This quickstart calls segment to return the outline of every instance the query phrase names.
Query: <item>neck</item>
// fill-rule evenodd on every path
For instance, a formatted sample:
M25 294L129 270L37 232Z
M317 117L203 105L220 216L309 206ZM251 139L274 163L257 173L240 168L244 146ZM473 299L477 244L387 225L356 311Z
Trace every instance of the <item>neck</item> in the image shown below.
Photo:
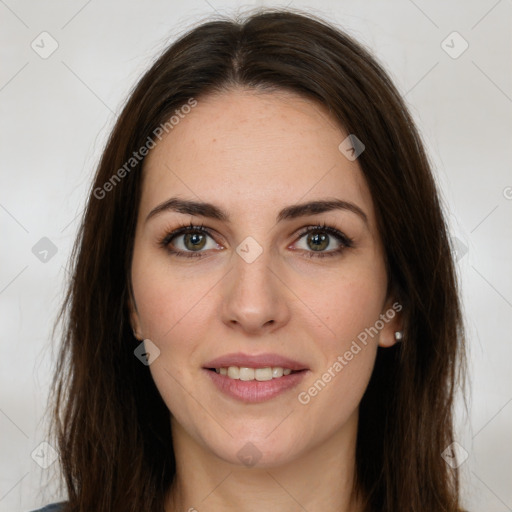
M320 444L281 465L263 468L236 465L219 458L192 439L182 427L173 420L172 429L176 463L176 477L168 495L166 512L209 510L215 512L271 510L275 512L290 512L300 510L336 510L340 512L360 512L364 509L353 493L355 473L355 450L357 430L357 411L340 430Z

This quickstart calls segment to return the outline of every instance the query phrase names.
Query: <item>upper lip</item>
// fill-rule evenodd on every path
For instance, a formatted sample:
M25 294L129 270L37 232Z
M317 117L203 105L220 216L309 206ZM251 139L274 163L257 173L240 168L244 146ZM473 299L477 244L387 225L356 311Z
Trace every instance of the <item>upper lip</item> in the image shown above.
M269 353L254 355L239 353L233 353L224 355L207 362L204 366L204 368L220 368L234 366L252 368L275 367L279 367L288 368L295 371L308 369L306 365L297 361L277 354Z

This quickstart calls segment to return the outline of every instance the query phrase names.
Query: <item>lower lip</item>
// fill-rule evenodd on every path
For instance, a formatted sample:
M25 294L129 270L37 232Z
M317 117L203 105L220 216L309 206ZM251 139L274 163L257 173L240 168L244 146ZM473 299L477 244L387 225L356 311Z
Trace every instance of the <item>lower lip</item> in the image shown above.
M236 379L232 379L226 376L219 374L212 370L204 369L204 370L219 390L229 396L244 402L253 403L257 403L272 399L280 394L297 386L304 377L308 370L305 370L275 379L267 381L259 381L255 380L249 381L244 381Z

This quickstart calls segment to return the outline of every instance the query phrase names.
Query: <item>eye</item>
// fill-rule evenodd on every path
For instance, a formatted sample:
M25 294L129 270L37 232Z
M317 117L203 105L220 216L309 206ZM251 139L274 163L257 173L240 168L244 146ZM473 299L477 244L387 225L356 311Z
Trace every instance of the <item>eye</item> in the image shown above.
M300 233L300 240L304 239L304 243L306 247L299 247L299 249L306 251L306 257L329 257L337 255L343 252L348 248L353 247L353 240L335 228L324 224L320 226L309 226ZM335 248L328 251L325 250L332 246L331 239L335 239Z
M190 225L183 225L169 233L158 243L172 254L181 257L201 257L205 255L203 249L214 249L222 246L213 241L208 248L208 238L213 239L209 230L202 225L198 226L191 223Z
M215 242L209 229L201 225L191 225L183 225L165 235L165 237L159 241L160 245L173 255L186 258L195 257L204 257L206 250L223 248ZM330 257L340 254L348 248L353 247L353 240L348 237L334 227L324 225L309 226L299 234L299 240L304 239L305 247L299 247L298 249L305 252L306 257ZM325 251L334 244L330 241L334 239L335 248L328 251ZM212 240L208 248L208 237Z

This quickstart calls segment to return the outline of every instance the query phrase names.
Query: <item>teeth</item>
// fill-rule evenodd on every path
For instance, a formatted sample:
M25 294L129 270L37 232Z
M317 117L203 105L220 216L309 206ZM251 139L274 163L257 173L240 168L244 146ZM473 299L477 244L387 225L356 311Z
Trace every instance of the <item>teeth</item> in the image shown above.
M239 379L240 377L240 368L238 367L230 366L228 369L228 371L227 376L232 379Z
M224 375L232 379L246 381L250 381L254 380L261 381L268 381L274 378L278 378L289 375L292 371L290 368L274 367L254 368L231 366L227 368L215 368L215 372L219 374Z
M240 367L239 372L239 379L243 381L247 381L254 380L255 378L255 369L251 368Z
M279 367L275 367L273 368L272 369L272 376L273 378L277 378L283 376L284 372L283 368Z

